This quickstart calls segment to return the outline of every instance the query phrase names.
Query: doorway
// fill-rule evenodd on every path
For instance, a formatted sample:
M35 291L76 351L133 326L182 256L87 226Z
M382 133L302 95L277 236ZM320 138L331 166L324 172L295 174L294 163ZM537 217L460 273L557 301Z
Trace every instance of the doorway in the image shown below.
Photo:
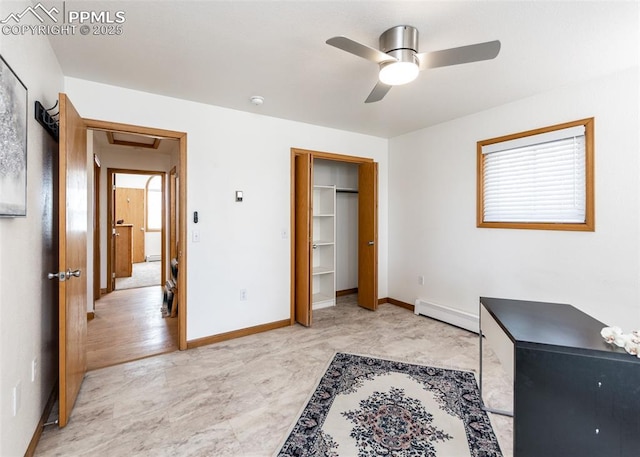
M162 267L168 264L165 245L167 219L166 210L165 172L132 170L107 169L107 182L112 183L112 192L107 193L112 236L107 242L111 241L112 249L107 244L107 251L112 256L107 269L107 278L112 278L110 290L120 290L161 285L165 283L166 269Z
M168 219L167 205L167 177L170 167L179 161L177 140L110 131L90 130L93 153L99 157L106 171L102 180L105 184L98 190L105 209L101 230L105 235L100 241L99 251L103 251L106 261L98 276L103 286L101 296L94 304L93 318L88 325L87 352L87 367L91 370L175 350L179 347L177 312L170 320L162 311L164 296L163 285L170 265L166 239Z
M372 159L299 149L291 149L291 180L292 184L291 217L292 268L291 273L291 324L297 322L305 326L311 326L314 307L335 305L336 291L336 229L336 190L354 191L353 186L341 189L334 184L315 182L314 162L342 164L352 164L357 170L357 269L357 290L348 290L358 294L358 304L362 307L375 311L377 307L377 164Z
M88 287L95 277L93 269L95 262L86 261L93 256L94 235L107 236L102 230L93 231L98 220L107 221L95 213L104 206L97 204L93 194L100 180L90 181L95 171L99 176L103 167L93 154L93 142L87 140L96 131L116 132L146 137L172 139L178 142L178 156L175 164L177 176L184 185L175 197L179 204L177 227L177 259L181 267L181 273L177 278L177 294L181 310L178 315L177 338L180 350L187 349L186 338L186 222L186 133L82 118L65 93L59 93L59 138L57 203L58 207L58 268L47 277L58 282L58 370L59 428L67 424L87 369L87 323L93 311L94 298L93 289ZM94 226L90 225L93 217ZM111 341L104 341L107 346ZM91 157L93 166L89 164Z
M89 322L87 349L88 368L92 369L186 348L186 296L184 288L185 252L185 220L180 203L186 200L184 189L177 185L185 168L186 141L183 133L89 120L88 127L94 138L94 152L100 156L103 171L100 190L103 207L101 249L104 259L100 266L100 298L95 303L94 319ZM166 302L165 284L172 281L170 290L175 311L172 316L162 310Z

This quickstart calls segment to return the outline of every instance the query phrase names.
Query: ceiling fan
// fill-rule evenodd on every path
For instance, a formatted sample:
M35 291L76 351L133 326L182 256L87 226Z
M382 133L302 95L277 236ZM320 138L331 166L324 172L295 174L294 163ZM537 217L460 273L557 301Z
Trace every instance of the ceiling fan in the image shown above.
M418 30L414 27L406 25L401 25L390 28L379 36L379 50L357 42L344 36L338 36L328 39L325 43L378 64L380 65L379 80L364 103L370 103L380 101L394 85L405 84L414 80L420 71L427 69L493 59L499 54L501 44L498 40L424 53L418 53Z

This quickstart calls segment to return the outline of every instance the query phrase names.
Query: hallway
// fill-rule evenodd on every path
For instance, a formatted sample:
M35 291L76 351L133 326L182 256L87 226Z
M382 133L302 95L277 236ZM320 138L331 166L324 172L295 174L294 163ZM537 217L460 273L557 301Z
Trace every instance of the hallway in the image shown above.
M178 318L163 318L160 310L162 303L162 287L156 286L139 288L115 291L103 297L95 303L95 318L88 322L87 339L87 369L92 370L159 354L171 352L178 349Z

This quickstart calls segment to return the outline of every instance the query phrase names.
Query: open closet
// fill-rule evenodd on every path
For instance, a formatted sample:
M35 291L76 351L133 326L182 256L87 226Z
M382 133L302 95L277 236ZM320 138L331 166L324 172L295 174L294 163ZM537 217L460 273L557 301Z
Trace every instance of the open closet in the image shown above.
M337 295L344 295L357 292L358 278L358 165L351 163L339 162L323 159L314 159L313 206L313 238L312 255L313 259L312 306L314 310L335 305Z
M358 293L358 305L371 310L377 309L377 164L372 159L299 149L292 149L292 267L291 320L306 326L311 326L314 310L336 305L336 294Z

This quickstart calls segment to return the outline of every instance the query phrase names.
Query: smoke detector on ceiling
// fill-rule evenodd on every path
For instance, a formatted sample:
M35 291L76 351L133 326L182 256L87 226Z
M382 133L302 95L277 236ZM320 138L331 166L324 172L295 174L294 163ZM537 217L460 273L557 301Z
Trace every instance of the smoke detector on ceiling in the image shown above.
M261 96L253 96L249 99L252 104L258 106L262 105L264 102L264 98Z

